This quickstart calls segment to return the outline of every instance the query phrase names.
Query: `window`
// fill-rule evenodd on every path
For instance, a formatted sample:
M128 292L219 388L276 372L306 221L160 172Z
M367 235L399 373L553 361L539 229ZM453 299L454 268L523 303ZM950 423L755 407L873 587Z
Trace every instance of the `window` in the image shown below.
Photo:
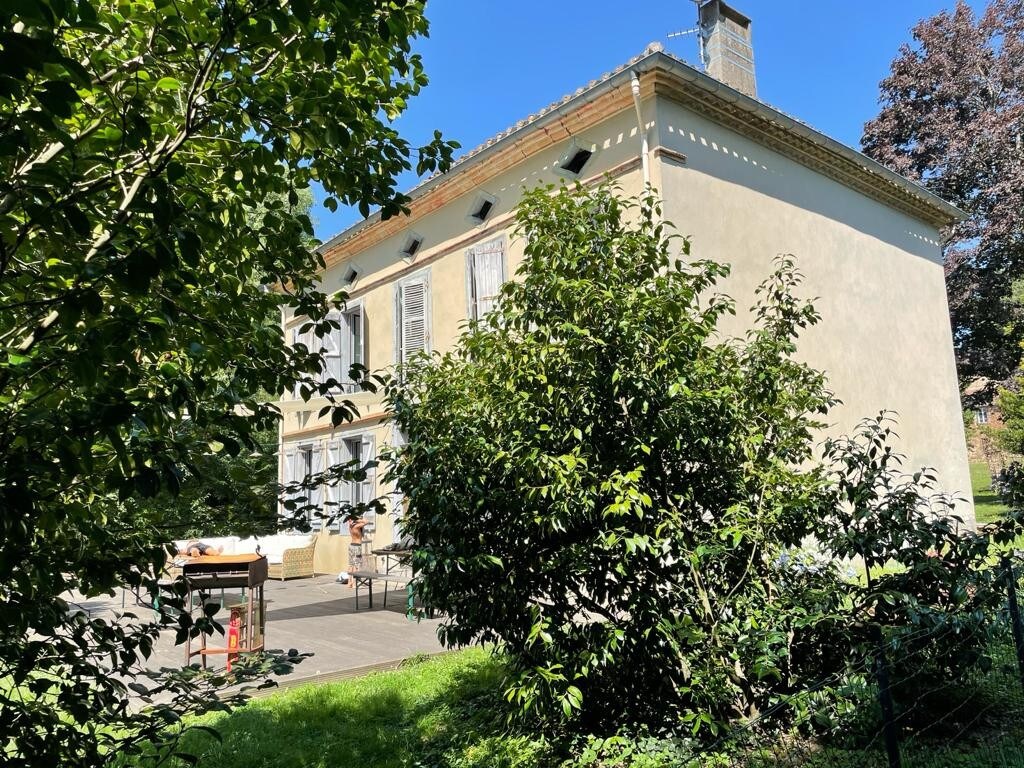
M350 286L355 282L359 275L359 270L354 266L349 266L346 270L342 280L343 286Z
M411 263L423 244L423 237L416 233L410 233L406 239L405 243L400 251L402 258Z
M974 419L976 424L981 425L986 425L989 421L989 406L982 406L975 409Z
M357 305L331 316L341 326L331 334L330 344L325 345L325 375L322 381L332 378L339 383L342 391L350 392L358 391L358 384L352 381L349 369L354 365L365 365L365 315L362 305Z
M495 197L486 193L479 193L470 209L469 220L474 224L480 224L486 221L492 212L497 200Z
M468 316L471 320L480 320L493 308L505 276L505 244L504 237L500 237L468 249L466 253Z
M592 155L591 151L584 149L578 149L573 153L561 162L559 167L569 174L576 176L579 175L585 165Z
M351 479L331 484L326 488L329 514L335 515L349 505L366 504L373 500L376 494L375 475L374 468L365 466L375 460L375 441L372 434L362 434L328 441L328 459L330 466L345 466L348 470L365 469L366 475L362 480ZM338 517L331 526L341 532L348 532L345 528L346 521ZM363 514L372 525L374 515L372 511Z
M578 145L574 139L567 152L559 160L554 169L559 174L573 178L578 177L597 150L596 145Z
M404 364L416 354L423 351L430 352L430 316L431 312L430 299L429 272L425 270L395 285L395 355L397 363Z
M288 339L292 347L303 346L308 350L314 349L314 340L315 336L311 327L306 328L308 321L302 320L300 324L295 326L290 329ZM295 399L301 398L301 383L296 383L294 392L292 394Z
M286 447L284 461L284 483L287 484L305 481L309 477L323 471L323 452L321 444L304 444ZM323 498L323 489L319 485L312 488L304 488L291 493L288 498L296 502L296 507L301 508L287 514L301 513L309 522L312 530L321 530L323 521L321 517Z
M361 304L357 304L341 312L335 312L328 315L329 319L339 326L320 338L308 321L304 321L291 329L291 342L293 346L301 344L311 351L319 351L323 357L321 372L314 379L316 383L323 384L332 379L338 383L338 388L343 391L356 391L359 386L349 376L351 366L355 364L365 365L366 356L365 349L365 315ZM301 397L298 386L293 396L297 398Z

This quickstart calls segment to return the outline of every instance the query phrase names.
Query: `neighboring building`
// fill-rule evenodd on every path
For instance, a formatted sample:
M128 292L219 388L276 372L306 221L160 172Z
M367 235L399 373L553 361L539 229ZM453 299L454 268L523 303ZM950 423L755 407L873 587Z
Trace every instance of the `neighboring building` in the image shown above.
M994 475L1007 466L1014 458L998 444L995 433L1003 428L1002 415L996 400L997 384L988 378L980 377L970 382L962 391L962 401L964 405L964 417L967 434L968 458L971 463L984 463L988 465L990 473Z
M511 234L512 219L522 188L567 179L587 182L611 175L626 194L639 194L648 180L664 199L664 216L692 239L694 256L732 264L732 274L721 287L743 309L754 304L754 288L770 273L775 255L792 252L807 279L800 293L814 298L824 320L799 338L800 355L829 374L829 383L843 403L832 412L830 433L850 432L861 419L891 408L900 414L899 430L910 467L935 466L945 489L967 492L971 488L943 274L940 230L960 217L959 210L860 154L651 45L641 56L519 123L461 158L449 173L426 180L412 191L411 214L383 221L375 215L330 239L318 249L326 261L323 290L348 289L351 299L339 334L327 344L331 372L346 371L353 360L381 370L420 350L445 351L453 345L465 320L487 312L501 283L516 273L523 247ZM325 402L283 399L281 473L287 481L340 459L369 458L394 438L383 424L379 397L354 393L361 419L336 430L316 415ZM726 78L735 69L737 86L754 93L748 19L713 0L704 49L709 71ZM327 572L344 568L346 536L326 531L317 546L316 570ZM389 491L373 476L365 484L323 491L367 498ZM375 544L391 542L401 505L375 522ZM718 61L723 45L717 34L744 44L730 63ZM750 323L743 311L723 324L725 333L740 335ZM715 17L746 30L745 38L716 27ZM301 318L286 319L288 337L298 341ZM973 523L972 507L960 510Z

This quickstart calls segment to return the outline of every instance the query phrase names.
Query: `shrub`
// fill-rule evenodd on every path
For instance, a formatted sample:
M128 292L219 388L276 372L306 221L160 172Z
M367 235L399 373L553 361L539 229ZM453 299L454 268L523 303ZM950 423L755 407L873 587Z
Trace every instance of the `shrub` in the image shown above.
M990 652L1005 629L1003 575L994 546L1011 539L1018 524L1012 518L980 535L968 529L958 515L955 498L938 490L936 474L925 468L908 475L903 469L904 457L893 448L894 427L891 415L884 413L862 423L853 437L827 441L823 455L831 470L825 506L815 526L815 535L833 571L838 563L856 561L863 565L864 578L839 582L844 596L841 610L831 630L832 640L867 661L875 652L878 635L884 639L897 699L918 701L922 713L933 709L921 696L921 691L938 690L946 701L934 702L940 707L949 702L949 686L991 666Z
M684 262L691 244L667 231L653 198L632 205L603 187L527 192L518 214L518 232L527 245L517 281L504 285L496 312L466 330L452 353L414 363L388 385L388 403L407 442L389 472L409 499L403 528L416 539L420 597L446 615L440 631L448 645L495 641L510 661L506 695L520 711L554 729L568 721L608 734L624 719L657 727L685 725L695 733L713 733L727 720L755 715L785 678L793 618L781 596L776 558L810 533L810 516L818 509L821 474L810 461L815 419L832 403L821 374L791 358L798 332L818 319L811 305L792 296L801 277L786 257L760 289L754 327L744 340L719 338L716 323L735 308L731 300L712 291L728 268L710 261Z

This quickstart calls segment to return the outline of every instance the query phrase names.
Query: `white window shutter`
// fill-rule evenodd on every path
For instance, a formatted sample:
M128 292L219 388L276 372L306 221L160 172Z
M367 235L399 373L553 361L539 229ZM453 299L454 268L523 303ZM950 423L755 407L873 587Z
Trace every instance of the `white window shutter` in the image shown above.
M330 469L341 463L340 448L340 442L337 440L328 440L326 447L327 455L326 464L326 468ZM337 510L337 506L340 500L339 482L333 481L325 484L325 499L331 505L329 510L333 515Z
M320 339L320 347L323 357L320 383L324 383L331 378L335 379L339 384L348 378L343 368L342 342L346 335L347 322L345 316L340 313L330 313L328 319L338 323L341 328L332 328L329 333Z
M365 352L366 336L366 329L365 310L363 306L359 306L350 316L351 332L350 334L352 351L352 364L367 365Z
M376 497L376 478L375 467L371 466L366 468L366 477L362 482L360 496L363 503L367 503ZM363 465L375 462L375 437L371 434L362 436L361 447L361 456ZM366 515L368 522L373 523L375 516L374 511L368 511Z
M290 342L292 347L295 348L302 340L302 336L299 331L299 325L290 329ZM299 399L301 396L298 382L295 387L292 393L293 399ZM292 452L294 454L294 448Z
M310 511L310 521L312 530L319 530L322 528L323 520L320 514L323 510L323 490L322 485L317 485L309 490L309 503L314 507ZM312 446L310 469L310 474L315 475L321 473L324 468L324 462L323 447L320 442Z
M282 485L287 485L295 480L295 473L296 451L294 446L285 446L284 451L281 479ZM283 494L283 500L288 500L294 498L295 494L289 493Z
M469 317L473 320L479 320L492 310L505 278L504 256L505 246L504 238L500 237L473 247L467 251L467 289L469 296Z
M405 363L418 352L430 350L430 308L429 279L425 274L400 284L397 289L396 326L398 362Z

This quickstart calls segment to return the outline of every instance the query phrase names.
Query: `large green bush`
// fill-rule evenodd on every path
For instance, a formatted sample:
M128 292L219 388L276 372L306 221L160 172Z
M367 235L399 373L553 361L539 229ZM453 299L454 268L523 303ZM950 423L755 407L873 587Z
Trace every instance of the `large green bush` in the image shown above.
M422 599L446 613L441 636L451 645L493 640L508 654L511 673L507 695L521 710L553 726L566 717L598 729L628 720L656 725L685 723L696 732L757 712L786 673L791 621L780 595L777 557L809 534L809 514L817 507L820 473L810 462L815 419L832 402L821 374L791 357L798 331L818 319L811 305L792 296L800 277L787 258L760 288L754 328L743 341L723 338L716 329L721 316L734 312L733 301L713 291L728 269L711 261L687 262L689 241L667 234L653 198L632 205L603 187L527 193L517 216L526 254L516 281L505 284L497 311L467 331L451 354L410 366L389 389L390 406L407 443L390 471L410 502L403 527L421 545L416 557Z
M450 646L493 641L508 659L507 696L519 714L550 729L608 735L639 726L711 737L737 722L766 728L796 721L822 728L848 725L870 694L878 635L887 643L895 677L905 688L954 682L988 663L985 647L1000 629L1000 577L992 546L1013 538L1012 520L996 533L979 537L959 526L954 499L939 492L932 473L905 474L886 415L867 421L855 435L815 448L817 420L833 404L822 374L794 359L796 336L818 318L811 305L794 297L800 276L786 257L760 288L751 329L743 339L724 338L717 327L734 303L713 291L728 269L711 261L688 261L690 242L668 233L653 197L632 204L605 186L528 192L518 212L518 235L525 241L525 259L491 315L468 327L451 354L416 360L388 385L389 404L407 445L394 455L390 472L409 500L403 528L416 539L420 597L445 615L440 635Z

